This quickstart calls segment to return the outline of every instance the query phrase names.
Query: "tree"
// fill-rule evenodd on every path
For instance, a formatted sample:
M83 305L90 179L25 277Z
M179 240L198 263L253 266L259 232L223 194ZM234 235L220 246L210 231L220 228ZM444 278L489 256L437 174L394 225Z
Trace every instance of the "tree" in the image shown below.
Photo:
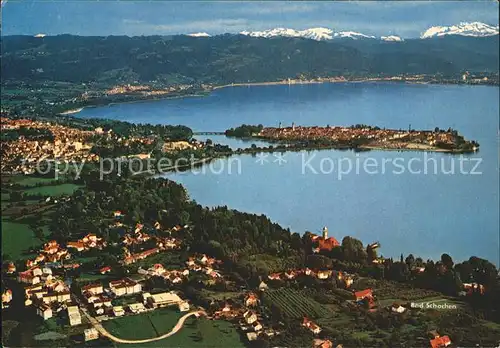
M408 280L409 276L409 270L407 265L403 262L396 262L391 265L390 266L389 271L389 275L388 273L389 278L397 281L404 282Z
M415 259L413 255L414 254L410 254L406 257L405 262L408 266L411 270L415 264Z
M353 238L349 236L345 236L342 241L342 250L344 255L344 259L348 261L365 262L367 258L367 254L361 241L357 239Z
M43 230L39 227L35 227L33 228L32 229L34 234L36 238L42 241L44 240L44 234Z
M23 194L21 191L12 191L10 194L10 200L14 202L18 202L22 200L24 195Z
M452 259L451 256L445 253L441 255L441 261L444 266L448 269L453 269L453 266L454 264Z
M311 255L308 255L306 261L306 265L311 268L320 269L325 269L332 268L332 260L327 257L323 255L320 255L315 254Z

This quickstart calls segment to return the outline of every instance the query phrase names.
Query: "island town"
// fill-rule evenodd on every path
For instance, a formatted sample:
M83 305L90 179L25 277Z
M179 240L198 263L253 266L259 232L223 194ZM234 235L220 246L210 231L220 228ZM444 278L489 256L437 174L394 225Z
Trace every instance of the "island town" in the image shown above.
M375 126L357 125L349 127L331 126L324 127L312 126L297 126L293 123L290 127L264 128L254 136L263 139L286 141L320 141L322 140L341 145L348 144L364 149L405 150L416 150L450 152L473 152L479 150L479 144L474 141L467 141L453 129L443 130L436 128L433 130L413 130L410 125L407 130L383 129Z

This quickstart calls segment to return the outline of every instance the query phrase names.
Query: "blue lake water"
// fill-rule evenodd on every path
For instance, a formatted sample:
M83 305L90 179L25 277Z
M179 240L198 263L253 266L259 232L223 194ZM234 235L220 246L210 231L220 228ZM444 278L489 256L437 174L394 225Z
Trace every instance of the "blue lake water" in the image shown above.
M85 109L76 116L101 117L144 123L184 124L196 131L221 131L244 123L277 126L280 121L284 125L348 125L360 123L390 128L414 129L455 128L467 138L477 140L481 145L479 153L463 156L440 153L382 151L360 152L331 150L307 152L285 153L282 158L272 154L262 157L244 155L215 161L194 172L174 173L167 176L186 186L191 196L201 204L210 206L225 205L239 210L265 214L273 220L300 233L309 230L317 233L324 225L329 226L330 234L340 239L347 234L356 237L366 243L379 240L382 244L381 253L385 256L413 253L424 258L438 258L444 251L459 261L475 255L499 264L499 88L483 86L420 85L381 83L349 83L344 84L282 85L226 88L216 91L208 97L175 99ZM236 148L250 146L251 142L217 136L203 136Z

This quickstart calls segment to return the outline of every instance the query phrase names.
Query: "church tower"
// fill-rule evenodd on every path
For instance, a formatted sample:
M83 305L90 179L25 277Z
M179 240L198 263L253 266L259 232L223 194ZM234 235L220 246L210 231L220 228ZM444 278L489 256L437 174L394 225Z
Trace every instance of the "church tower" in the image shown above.
M322 236L325 241L328 237L328 228L325 226L322 231Z

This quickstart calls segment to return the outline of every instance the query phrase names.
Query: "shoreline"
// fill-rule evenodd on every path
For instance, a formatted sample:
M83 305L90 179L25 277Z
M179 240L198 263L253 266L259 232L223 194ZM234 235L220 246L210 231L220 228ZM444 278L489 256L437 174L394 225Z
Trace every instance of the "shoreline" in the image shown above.
M290 83L287 81L268 81L260 82L236 83L214 86L209 89L192 94L169 96L154 98L148 98L119 102L112 102L100 104L89 104L76 109L71 109L58 113L58 115L67 116L67 115L78 114L86 108L90 108L109 107L115 105L137 103L175 99L202 97L210 96L213 91L234 87L249 87L266 86L287 85L292 86L303 85L326 84L331 84L346 83L346 84L379 82L386 83L401 83L413 85L446 85L483 86L500 87L500 85L486 84L470 84L460 83L442 82L420 81L392 80L385 78L367 78L369 79L353 80L328 80L324 81L308 80Z
M81 112L84 108L85 107L81 107L81 108L72 109L59 113L59 115L69 115Z

